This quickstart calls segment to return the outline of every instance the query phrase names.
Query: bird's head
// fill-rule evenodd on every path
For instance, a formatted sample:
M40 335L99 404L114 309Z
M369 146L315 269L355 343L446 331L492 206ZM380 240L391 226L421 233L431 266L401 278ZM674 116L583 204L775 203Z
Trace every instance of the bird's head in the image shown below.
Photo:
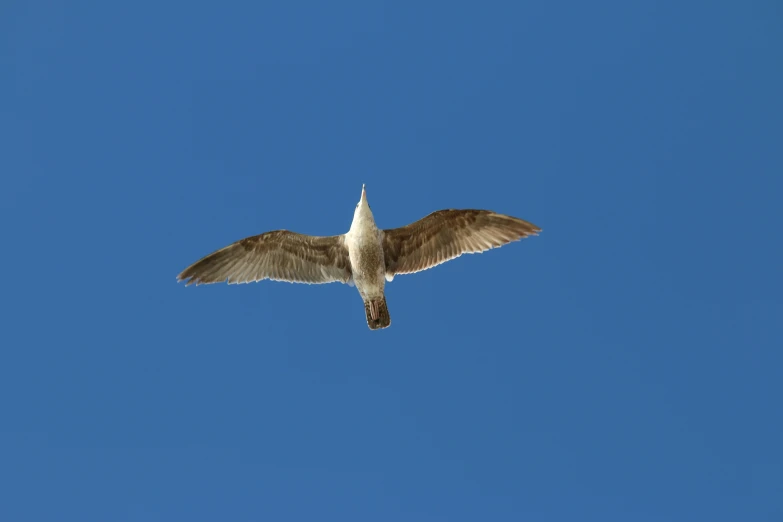
M374 224L374 219L366 195L365 185L362 185L362 190L360 199L356 206L353 219L352 228L366 221L368 221Z

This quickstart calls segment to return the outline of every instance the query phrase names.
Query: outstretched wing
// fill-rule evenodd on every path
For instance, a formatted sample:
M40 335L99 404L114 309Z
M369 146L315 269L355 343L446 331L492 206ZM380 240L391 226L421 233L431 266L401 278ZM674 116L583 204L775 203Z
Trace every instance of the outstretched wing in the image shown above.
M427 269L467 253L475 253L498 247L540 232L540 228L524 220L486 210L459 210L449 209L437 211L407 226L383 231L383 245L387 278L391 279L395 274L413 273Z
M242 239L199 260L178 275L178 281L187 281L186 285L214 283L227 281L229 284L254 282L266 279L313 284L335 282L349 283L352 277L348 252L344 244L344 236L317 237L300 234L284 230L278 230Z

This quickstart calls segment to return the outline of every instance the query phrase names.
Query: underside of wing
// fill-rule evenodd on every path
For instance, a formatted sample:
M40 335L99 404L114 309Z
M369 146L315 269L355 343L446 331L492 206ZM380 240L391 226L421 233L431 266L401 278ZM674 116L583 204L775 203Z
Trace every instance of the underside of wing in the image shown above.
M186 281L186 285L226 282L230 284L254 282L269 279L283 281L314 284L336 282L350 283L352 277L348 252L344 244L344 236L334 236L324 237L304 235L284 230L277 230L240 240L205 257L193 264L178 275L178 281Z
M541 232L540 228L524 220L486 210L461 210L450 209L437 211L407 226L383 231L383 246L388 280L396 274L412 273L427 269L467 253L478 253L507 244Z

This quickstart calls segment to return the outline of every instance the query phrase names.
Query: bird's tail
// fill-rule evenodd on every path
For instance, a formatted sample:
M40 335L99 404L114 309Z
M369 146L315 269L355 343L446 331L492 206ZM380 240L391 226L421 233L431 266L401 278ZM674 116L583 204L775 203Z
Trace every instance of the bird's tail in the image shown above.
M367 322L370 329L373 330L389 327L391 322L389 313L386 302L385 296L369 299L364 301Z

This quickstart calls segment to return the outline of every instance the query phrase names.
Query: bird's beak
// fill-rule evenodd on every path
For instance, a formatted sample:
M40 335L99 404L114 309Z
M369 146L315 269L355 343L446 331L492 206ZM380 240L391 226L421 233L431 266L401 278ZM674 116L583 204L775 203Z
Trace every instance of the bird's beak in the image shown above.
M362 201L366 201L366 194L365 185L363 184L362 188L361 199Z

